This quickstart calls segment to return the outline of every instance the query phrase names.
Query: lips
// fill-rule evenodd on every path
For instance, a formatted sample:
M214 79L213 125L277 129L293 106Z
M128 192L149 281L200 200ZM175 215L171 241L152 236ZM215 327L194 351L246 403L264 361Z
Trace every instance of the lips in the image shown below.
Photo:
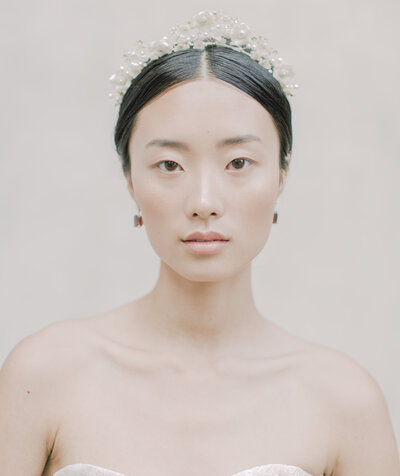
M196 232L189 235L183 240L181 241L198 241L202 242L207 241L230 241L227 237L220 233L212 231L210 231L205 233L201 232Z

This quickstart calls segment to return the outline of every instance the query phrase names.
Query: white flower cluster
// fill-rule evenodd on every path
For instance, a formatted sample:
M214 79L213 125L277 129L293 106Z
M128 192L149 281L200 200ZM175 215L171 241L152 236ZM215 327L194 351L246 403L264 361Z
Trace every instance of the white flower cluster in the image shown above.
M247 25L241 22L237 18L233 18L216 11L201 11L185 24L172 27L170 36L165 36L160 40L145 45L142 40L138 40L133 50L124 53L125 65L120 67L119 72L114 74L110 77L114 91L108 95L114 99L117 105L121 103L123 97L131 82L149 62L171 52L192 48L202 49L209 44L227 46L242 51L267 69L279 82L286 96L292 96L298 85L293 82L294 73L292 67L284 63L277 51L270 46L266 38L259 36L254 36Z

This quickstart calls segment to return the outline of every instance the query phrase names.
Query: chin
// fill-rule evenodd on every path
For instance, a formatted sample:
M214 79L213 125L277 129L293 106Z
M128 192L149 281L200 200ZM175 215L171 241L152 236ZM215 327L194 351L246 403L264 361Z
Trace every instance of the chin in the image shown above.
M171 267L171 263L166 263L172 272L189 281L197 282L212 283L224 281L230 279L240 272L247 263L239 262L241 263L227 263L227 261L221 260L219 262L213 257L207 257L206 260L193 260L190 262L186 258L186 263L174 263Z

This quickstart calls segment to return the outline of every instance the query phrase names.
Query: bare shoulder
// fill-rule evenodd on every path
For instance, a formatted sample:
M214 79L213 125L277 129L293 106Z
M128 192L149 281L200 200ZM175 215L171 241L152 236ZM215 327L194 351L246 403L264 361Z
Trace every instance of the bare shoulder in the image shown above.
M8 355L0 370L0 448L0 474L40 474L52 450L57 430L57 420L59 413L58 404L63 387L62 382L72 375L72 361L82 358L81 345L75 345L82 337L82 326L72 322L63 322L48 326L21 340Z
M332 410L340 412L344 415L348 414L354 416L354 412L359 412L360 407L374 403L382 406L384 403L384 398L380 387L371 373L354 359L348 355L342 352L320 345L312 344L308 346L307 358L308 363L307 367L311 377L317 378L321 384L320 389L326 399L333 405Z
M46 326L21 340L9 353L0 370L0 381L7 381L12 380L19 389L29 396L31 401L37 401L37 404L47 408L46 415L50 413L51 409L56 410L57 392L62 392L66 388L65 384L76 378L82 372L97 361L99 344L97 336L87 318L60 321Z
M75 320L67 320L53 323L24 338L14 347L5 360L3 367L7 371L14 367L24 370L31 375L54 375L60 372L73 362L82 358L85 349L84 342L87 342L90 335L84 319L79 319Z
M76 376L78 371L83 371L91 364L95 365L107 342L113 341L113 335L122 325L122 317L126 311L127 305L97 315L89 317L59 321L48 325L21 340L11 351L4 362L2 372L26 373L31 380L40 376L41 382L49 381L54 386L58 381L68 377L71 372Z
M70 372L74 374L97 362L107 342L111 342L119 333L123 333L123 318L130 305L125 305L104 313L89 317L59 321L48 325L21 340L12 350L7 357L2 368L2 373L26 374L25 382L40 378L42 383L47 381L56 384L58 380L67 378Z
M34 407L33 411L39 412L42 408L44 420L51 420L52 412L56 410L56 403L64 383L79 369L83 367L85 360L90 359L89 345L90 335L83 321L77 320L70 320L51 324L22 339L9 353L0 370L0 388L3 394L9 394L11 398L27 398L30 406ZM24 399L19 403L24 406Z
M344 416L353 416L363 408L374 403L382 408L385 402L382 392L377 382L370 372L354 359L343 352L321 345L298 339L298 364L296 368L301 378L311 386L315 393L329 405L333 413L337 412Z
M386 400L381 388L374 377L361 365L352 358L344 353L326 347L313 344L305 345L305 350L301 369L319 401L323 404L326 415L330 422L332 440L336 446L335 476L348 476L356 474L371 475L381 474L397 476L400 472L400 465L397 445Z

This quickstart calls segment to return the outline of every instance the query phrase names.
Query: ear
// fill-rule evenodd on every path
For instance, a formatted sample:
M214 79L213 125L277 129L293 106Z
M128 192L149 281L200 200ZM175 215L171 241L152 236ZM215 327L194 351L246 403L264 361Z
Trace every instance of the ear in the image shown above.
M289 165L291 158L290 154L289 156L288 154L286 157L286 165L284 169L280 169L279 176L280 174L279 181L279 187L278 196L281 194L284 189L286 183Z
M135 199L134 191L133 187L132 180L131 176L130 171L126 171L124 174L127 181L127 187L130 194L133 199L134 201Z

